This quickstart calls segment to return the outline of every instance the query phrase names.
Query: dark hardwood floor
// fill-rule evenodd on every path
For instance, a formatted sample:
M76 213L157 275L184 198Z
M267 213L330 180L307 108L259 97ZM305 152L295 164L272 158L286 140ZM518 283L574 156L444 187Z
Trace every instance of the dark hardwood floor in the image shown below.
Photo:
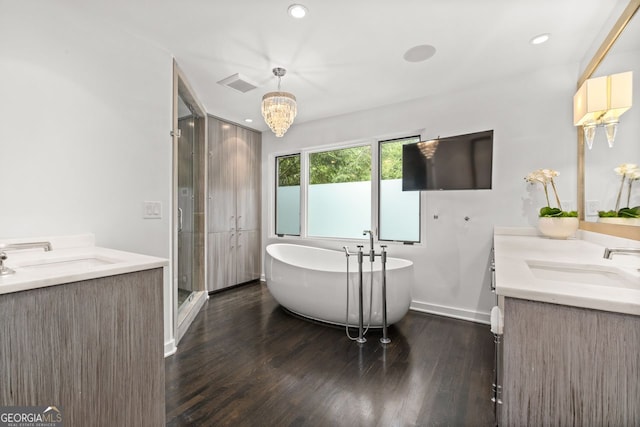
M167 426L490 426L494 424L490 396L493 362L493 340L488 326L436 316L412 312L388 331L393 342L385 347L377 342L382 333L372 330L367 336L368 342L361 346L347 339L343 329L316 324L292 316L278 306L265 285L253 284L214 295L205 305L180 343L177 353L165 360Z

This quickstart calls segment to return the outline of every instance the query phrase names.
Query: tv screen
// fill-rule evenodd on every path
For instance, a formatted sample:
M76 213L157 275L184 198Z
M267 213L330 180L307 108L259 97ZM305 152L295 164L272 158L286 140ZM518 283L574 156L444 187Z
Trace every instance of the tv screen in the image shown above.
M403 191L427 190L452 190L491 189L492 181L492 164L493 130L449 137L403 145L402 169L403 173Z

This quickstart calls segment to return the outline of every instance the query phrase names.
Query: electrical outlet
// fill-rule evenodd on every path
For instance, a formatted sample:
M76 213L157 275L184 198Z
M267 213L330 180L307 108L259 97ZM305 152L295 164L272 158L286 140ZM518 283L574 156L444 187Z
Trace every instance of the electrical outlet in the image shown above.
M162 219L162 206L161 202L157 201L144 201L143 204L143 219Z
M586 202L586 215L589 216L597 216L600 209L600 206L599 201L595 200L589 200L587 201Z

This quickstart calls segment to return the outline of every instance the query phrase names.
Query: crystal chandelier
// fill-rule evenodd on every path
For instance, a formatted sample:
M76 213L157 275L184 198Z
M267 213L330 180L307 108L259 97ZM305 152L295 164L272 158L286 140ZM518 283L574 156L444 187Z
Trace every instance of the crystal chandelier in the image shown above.
M280 91L280 85L281 77L286 74L286 70L282 68L274 68L273 73L278 79L278 91L274 92L270 92L264 95L262 101L262 114L267 124L274 133L276 137L282 137L291 125L297 113L296 97L290 93Z

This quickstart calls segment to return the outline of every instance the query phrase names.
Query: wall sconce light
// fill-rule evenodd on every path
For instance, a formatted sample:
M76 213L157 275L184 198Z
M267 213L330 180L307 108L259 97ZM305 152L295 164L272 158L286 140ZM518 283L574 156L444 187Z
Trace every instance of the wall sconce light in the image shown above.
M613 146L620 116L632 106L632 71L585 80L574 96L574 126L582 126L585 140L589 149L592 147L597 127L604 127L609 147Z

